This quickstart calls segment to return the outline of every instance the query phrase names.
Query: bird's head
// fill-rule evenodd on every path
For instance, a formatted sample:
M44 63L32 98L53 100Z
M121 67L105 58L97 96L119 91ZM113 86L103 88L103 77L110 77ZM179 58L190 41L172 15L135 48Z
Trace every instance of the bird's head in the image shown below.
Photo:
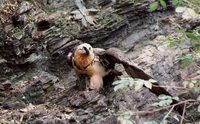
M87 55L91 55L89 54L93 53L93 49L91 45L87 43L84 43L78 46L77 47L76 52L80 53L78 54Z

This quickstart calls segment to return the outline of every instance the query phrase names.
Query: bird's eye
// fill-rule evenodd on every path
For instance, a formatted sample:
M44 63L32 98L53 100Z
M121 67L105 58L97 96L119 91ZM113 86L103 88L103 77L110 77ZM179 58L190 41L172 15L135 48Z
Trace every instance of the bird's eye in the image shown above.
M91 50L91 47L89 47L89 50Z

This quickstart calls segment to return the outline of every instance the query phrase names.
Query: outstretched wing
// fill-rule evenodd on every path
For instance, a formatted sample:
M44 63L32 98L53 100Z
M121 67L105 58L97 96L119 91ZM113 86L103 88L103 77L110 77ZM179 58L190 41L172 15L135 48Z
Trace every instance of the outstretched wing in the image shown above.
M111 48L107 49L107 50L103 52L99 52L98 54L99 56L101 61L105 61L109 64L107 64L107 68L113 69L115 64L118 63L123 65L127 74L134 78L138 78L146 80L152 79L152 77L146 73L131 61L120 49L116 48ZM152 92L157 95L164 94L169 95L171 94L164 89L165 88L159 87L159 85L155 83L153 84L158 86L152 87L151 92Z
M99 52L97 53L102 61L106 61L108 64L107 63L107 68L109 68L113 69L115 64L118 63L123 65L125 69L125 70L130 76L134 78L138 78L146 80L152 79L152 77L146 73L132 62L122 51L116 48L110 48L105 51ZM166 90L162 87L160 87L158 83L154 83L154 84L151 89L149 89L150 91L158 96L158 95L163 94L171 96L171 94ZM182 114L183 112L183 108L180 104L179 106L175 106L175 110L179 112L179 114ZM179 102L176 100L172 100L174 101L170 104L175 104Z
M99 58L100 63L107 69L105 70L114 69L115 63L111 62L114 60L112 58L111 60L107 54L107 50L100 48L93 48L94 54L98 56Z
M141 69L138 67L132 62L131 61L122 51L117 48L110 48L105 51L99 52L98 54L100 58L100 59L104 64L106 61L107 68L114 68L115 63L118 63L123 65L125 69L125 70L130 76L134 78L138 78L142 79L147 80L151 79L152 77L147 74Z

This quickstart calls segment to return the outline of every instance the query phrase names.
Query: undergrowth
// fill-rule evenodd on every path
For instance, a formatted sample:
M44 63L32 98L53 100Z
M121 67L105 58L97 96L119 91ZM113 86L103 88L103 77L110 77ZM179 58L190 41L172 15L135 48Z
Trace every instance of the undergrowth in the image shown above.
M118 122L119 120L121 124L135 124L137 120L133 120L132 116L140 116L149 114L153 114L158 113L164 110L168 110L168 112L166 114L164 113L163 112L164 116L161 120L153 120L145 121L144 124L168 124L169 122L169 118L173 118L174 119L181 124L183 124L185 119L184 115L187 113L186 108L193 105L195 102L195 104L199 104L196 109L197 109L198 112L200 112L200 94L197 99L191 99L183 100L179 100L179 97L175 96L170 96L162 94L158 96L159 101L151 105L155 107L156 108L151 110L137 111L133 111L129 110L127 111L119 111L112 114L116 115L118 118ZM147 86L145 87L151 89L152 87L156 81L151 79L149 80L145 80L132 78L128 77L130 78L123 78L120 80L116 81L113 83L115 92L120 92L120 90L126 90L126 88L129 88L133 87L135 91L137 91L143 88L143 86ZM181 115L177 114L172 112L176 106L183 104L183 114ZM180 101L178 103L171 105L171 104L173 101L174 100ZM170 86L162 86L160 87L170 88ZM178 88L185 88L183 87L177 87ZM196 83L200 83L200 82L196 82ZM173 87L173 88L177 88L175 87Z
M130 111L117 112L114 114L118 116L118 120L123 124L132 124L136 123L136 120L133 120L133 116L137 116L156 113L161 111L164 110L168 110L168 111L162 119L158 121L159 120L152 120L144 122L144 124L165 124L169 123L168 120L170 117L176 120L178 123L183 124L187 119L185 118L186 112L187 114L186 108L188 108L195 105L196 104L195 108L199 113L200 111L200 95L195 99L178 100L180 99L176 96L174 97L161 94L162 95L158 96L159 102L153 104L152 106L156 106L156 108L152 110L144 111L134 111L128 110ZM180 62L182 68L188 67L191 63L197 59L199 59L200 51L200 26L198 26L193 29L188 30L178 25L178 27L175 31L176 33L167 37L167 41L170 47L178 46L182 43L186 42L190 42L193 46L190 52L190 53L178 55L175 59ZM133 87L135 91L139 90L145 86L150 89L151 89L154 84L153 83L157 82L154 80L145 80L129 78L122 78L122 79L113 83L115 92L119 92L120 90L124 90L130 87ZM186 0L172 0L172 4L177 7L180 6L185 6L194 9L197 14L200 12L200 1L198 0L194 0L190 1ZM185 91L194 91L199 92L200 90L200 80L198 79L193 79L190 83L189 82L190 86L189 88L181 87L177 87L178 88L185 89ZM150 9L151 11L155 11L160 7L166 8L167 4L165 0L156 0L156 1L150 4ZM181 115L175 114L171 111L173 110L175 106L179 105L182 104L183 106L183 114ZM173 99L180 101L176 104L171 105ZM199 75L200 75L200 70L195 73ZM168 86L167 86L163 86L166 88L173 88ZM176 87L173 87L174 88L176 89Z

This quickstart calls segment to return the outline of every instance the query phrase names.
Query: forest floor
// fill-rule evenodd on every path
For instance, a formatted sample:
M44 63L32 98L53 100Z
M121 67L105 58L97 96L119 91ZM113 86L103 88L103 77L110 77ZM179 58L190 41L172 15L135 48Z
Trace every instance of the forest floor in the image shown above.
M0 17L1 21L0 26L0 111L0 124L21 123L45 123L93 124L116 124L120 123L127 124L140 124L144 123L149 124L167 124L200 123L200 71L199 43L200 37L200 17L191 10L186 10L194 14L185 13L180 9L175 11L175 7L168 0L166 8L159 6L153 13L150 9L150 4L153 0L145 0L141 3L137 3L130 0L125 1L121 0L116 1L108 0L84 0L84 4L77 0L20 0L0 1ZM150 92L146 87L136 91L133 87L127 87L118 91L114 91L115 86L111 85L100 92L92 91L87 91L83 88L77 88L77 78L73 69L67 63L67 53L79 43L86 42L95 47L107 48L114 47L121 49L130 60L160 83L159 84L173 95L178 97L183 106L184 111L184 115L179 115L176 111L172 111L174 107L166 103L168 105L155 106L155 104L168 99L163 99ZM116 77L114 81L129 77L120 65L116 65L124 75Z

